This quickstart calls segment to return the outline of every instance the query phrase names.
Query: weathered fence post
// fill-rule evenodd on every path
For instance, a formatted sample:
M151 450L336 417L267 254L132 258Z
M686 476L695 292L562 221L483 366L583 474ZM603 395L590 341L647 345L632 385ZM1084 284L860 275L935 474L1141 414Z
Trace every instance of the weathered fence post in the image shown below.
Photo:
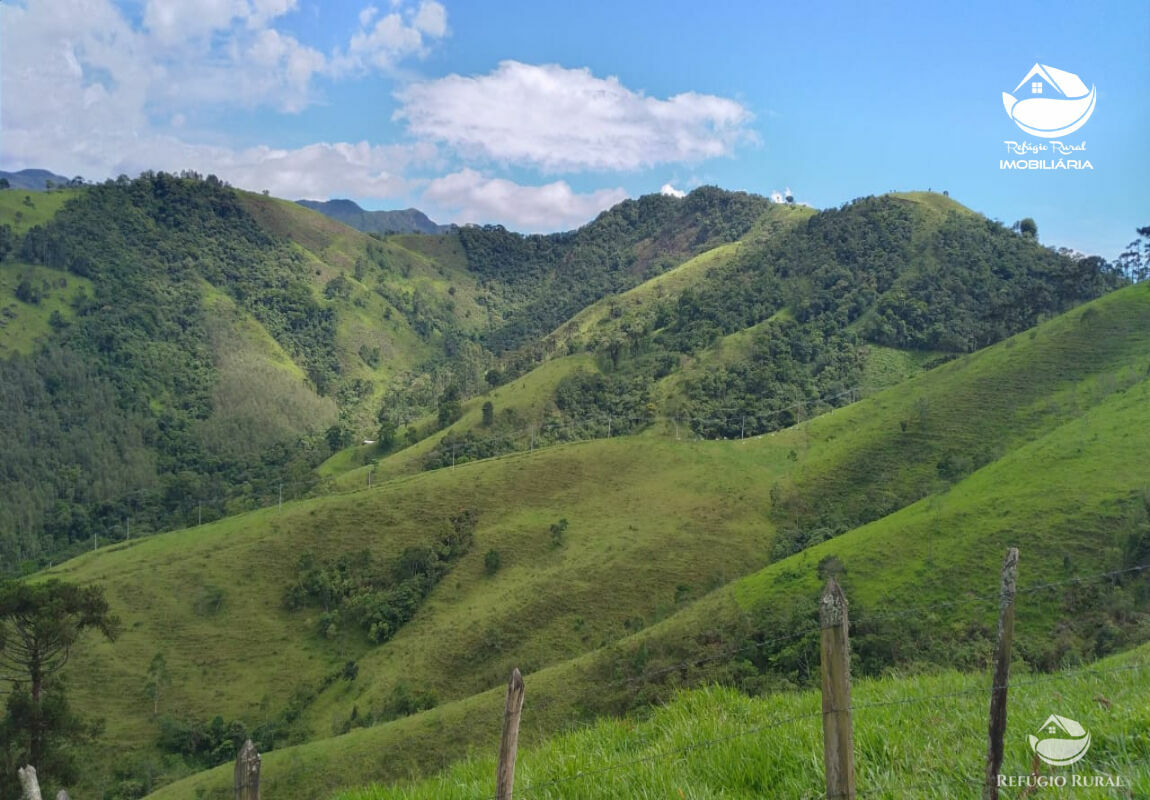
M998 775L1003 760L1004 748L1003 740L1007 721L1007 695L1014 622L1014 603L1019 553L1018 548L1008 548L1001 573L1000 610L989 716L986 778L982 797L986 800L997 800L999 796L998 787Z
M42 800L41 792L38 781L36 769L31 764L17 770L17 775L22 787L23 795L23 800Z
M510 676L507 692L497 773L496 791L495 796L496 800L512 800L517 749L518 734L525 689L524 683L519 669L515 668Z
M62 789L57 792L56 800L70 800L70 796L68 794L66 790Z
M853 751L850 687L850 661L847 604L845 595L832 577L827 583L820 602L822 701L826 790L828 800L853 800L856 796Z
M260 774L261 758L256 747L251 740L247 739L237 755L234 776L234 800L260 800Z

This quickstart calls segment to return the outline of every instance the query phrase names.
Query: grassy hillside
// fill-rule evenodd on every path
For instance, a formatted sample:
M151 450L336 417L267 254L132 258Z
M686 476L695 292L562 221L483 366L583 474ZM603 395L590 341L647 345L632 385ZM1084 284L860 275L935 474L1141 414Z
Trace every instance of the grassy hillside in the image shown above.
M751 698L730 690L713 688L684 692L640 719L607 720L518 753L515 794L537 798L587 798L682 797L699 798L824 797L820 697L816 691ZM1145 646L1091 666L1042 676L1015 673L1011 685L1003 776L1038 775L1120 776L1123 788L1051 788L1040 790L1043 798L1084 798L1139 797L1150 794L1150 711L1144 702L1150 664L1150 647ZM986 676L944 672L935 675L895 676L854 681L852 696L857 785L860 796L966 798L977 795L985 766ZM496 765L494 757L477 756L421 782L348 791L335 796L340 800L475 800L491 793ZM1082 723L1093 737L1086 759L1071 768L1036 767L1026 736L1037 731L1053 709ZM532 696L528 683L523 726L532 724Z
M81 194L83 189L56 189L50 192L28 191L13 189L0 191L0 224L9 225L17 235L25 233L32 227L43 224L52 219L68 200Z
M359 782L427 770L494 735L479 722L497 710L499 688L513 664L532 674L533 696L543 701L535 735L542 736L577 718L632 709L683 685L717 678L751 690L808 680L810 639L735 660L723 654L778 632L789 636L807 626L820 560L834 555L860 613L861 675L906 661L982 666L992 629L993 605L938 613L944 633L928 640L912 628L866 627L867 612L963 596L972 575L993 576L1003 546L1018 543L1024 552L1024 585L1120 567L1142 526L1145 477L1132 468L1147 441L1150 290L1143 285L1120 292L983 352L957 360L892 390L773 435L728 442L680 441L651 434L548 449L394 480L354 494L286 504L283 513L266 510L76 559L53 572L105 584L126 625L122 641L79 652L71 680L80 706L108 717L108 744L147 753L159 730L140 687L148 661L163 650L176 682L166 712L192 720L241 719L249 729L298 707L279 745L353 730L345 736L268 754L269 786L292 785L301 797L321 797L333 780ZM354 627L322 638L319 609L288 612L279 603L304 552L327 559L366 548L384 562L442 529L461 508L476 512L475 544L432 591L413 619L383 646L372 647ZM1018 653L1038 669L1135 643L1146 605L1137 585L1101 586L1088 599L1059 589L1020 611ZM189 796L196 786L216 786L223 773L208 773L161 796ZM843 534L819 516L831 507L842 509ZM436 709L387 724L382 722L430 702ZM658 674L664 666L702 658L707 664ZM557 545L549 528L562 518L569 522ZM338 677L348 659L357 662L354 681ZM496 571L484 565L490 550L501 554ZM591 692L607 676L615 691ZM266 652L276 652L273 670L264 669ZM141 698L126 710L121 697ZM364 753L387 753L386 764Z

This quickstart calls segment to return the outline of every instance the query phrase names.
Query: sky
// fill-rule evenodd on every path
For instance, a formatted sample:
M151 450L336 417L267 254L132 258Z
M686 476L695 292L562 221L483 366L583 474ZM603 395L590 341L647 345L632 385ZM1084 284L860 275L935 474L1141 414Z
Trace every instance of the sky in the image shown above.
M796 199L822 209L894 189L948 191L952 198L1005 224L1031 216L1043 243L1115 258L1150 216L1150 2L824 2L546 2L539 0L6 0L0 3L0 170L38 167L95 181L149 169L213 173L237 186L292 199L350 198L371 209L418 207L440 222L493 223L528 232L575 228L622 199L660 191L677 194L707 184L768 195L790 188ZM1060 158L1090 163L1091 169L1002 170L1007 141L1049 143L1020 129L1004 108L1003 92L1012 92L1036 62L1077 74L1097 95L1087 123L1056 140L1084 147ZM1025 156L1053 164L1060 156L1047 152Z

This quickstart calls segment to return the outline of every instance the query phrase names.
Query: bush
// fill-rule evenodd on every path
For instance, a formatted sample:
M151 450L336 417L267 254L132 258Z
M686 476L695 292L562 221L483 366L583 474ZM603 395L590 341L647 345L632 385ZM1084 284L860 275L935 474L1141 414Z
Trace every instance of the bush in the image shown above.
M484 561L485 572L489 575L493 575L501 568L501 555L498 550L492 549L485 554Z

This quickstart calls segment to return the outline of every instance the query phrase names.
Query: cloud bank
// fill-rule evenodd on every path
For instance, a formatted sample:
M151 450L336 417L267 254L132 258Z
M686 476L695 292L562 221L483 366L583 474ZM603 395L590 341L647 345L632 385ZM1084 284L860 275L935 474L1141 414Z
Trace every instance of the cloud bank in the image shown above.
M658 100L627 88L615 77L597 78L587 69L570 69L557 65L533 65L504 60L489 74L472 77L454 75L409 86L397 93L403 105L395 114L416 136L447 145L466 156L486 158L498 163L530 165L551 172L586 170L633 170L665 163L692 162L731 154L737 144L754 139L749 127L752 116L741 104L725 98L689 92Z

